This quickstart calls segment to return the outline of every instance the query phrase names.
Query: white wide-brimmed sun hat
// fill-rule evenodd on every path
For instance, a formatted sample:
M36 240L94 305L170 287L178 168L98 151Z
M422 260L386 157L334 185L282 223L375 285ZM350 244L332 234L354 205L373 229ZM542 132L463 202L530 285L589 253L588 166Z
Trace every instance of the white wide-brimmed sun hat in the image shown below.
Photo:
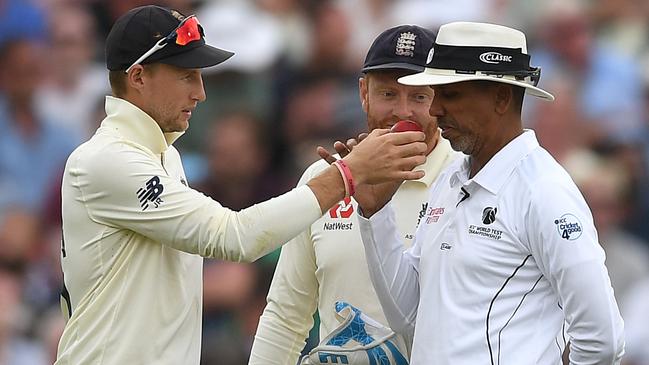
M526 37L521 31L511 28L494 24L470 22L455 22L442 25L439 29L434 46L429 53L426 67L423 72L398 78L399 82L406 85L420 86L425 85L438 85L477 80L485 80L504 83L524 87L527 93L548 100L554 100L554 96L548 92L536 86L540 78L540 68L530 66L530 57L527 53Z

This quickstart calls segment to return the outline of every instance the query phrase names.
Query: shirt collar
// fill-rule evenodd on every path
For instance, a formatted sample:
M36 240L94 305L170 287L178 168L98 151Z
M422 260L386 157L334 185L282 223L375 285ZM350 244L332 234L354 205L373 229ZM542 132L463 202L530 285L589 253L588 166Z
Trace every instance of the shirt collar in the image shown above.
M101 123L101 127L112 129L116 131L125 138L142 145L146 147L156 154L166 151L171 144L185 132L177 132L163 133L156 121L138 107L126 100L110 96L106 96L105 108L107 116Z
M465 184L468 180L469 171L470 163L470 157L463 154L464 158L458 158L452 167L449 168L450 175L449 182L450 187L453 188L457 187L460 184Z
M524 132L506 145L491 158L488 162L475 176L472 180L493 194L497 194L501 188L506 182L514 169L517 167L519 162L531 152L540 146L533 130L524 130Z
M439 135L438 141L436 145L427 157L425 163L416 167L414 170L421 170L425 171L424 177L412 181L423 183L428 187L432 185L437 176L437 172L441 171L447 161L448 156L452 149L449 141L443 138Z

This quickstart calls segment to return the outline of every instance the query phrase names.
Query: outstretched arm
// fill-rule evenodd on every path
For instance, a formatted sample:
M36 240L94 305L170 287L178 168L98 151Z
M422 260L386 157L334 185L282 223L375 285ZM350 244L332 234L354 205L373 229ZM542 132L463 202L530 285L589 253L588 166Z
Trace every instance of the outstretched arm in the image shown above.
M100 166L83 161L71 161L70 180L81 191L80 195L92 219L107 226L127 229L179 250L200 255L234 261L253 261L275 249L309 227L314 222L328 209L344 198L345 186L338 170L331 166L302 186L280 196L237 212L223 207L219 203L180 183L176 178L169 176L160 163L144 150L123 149ZM423 161L425 148L424 134L415 132L395 134L389 134L382 130L376 130L345 158L357 185L395 180L420 178L424 173L409 171ZM147 186L156 193L154 201L148 201L152 194L144 195L146 206L140 201L138 191Z

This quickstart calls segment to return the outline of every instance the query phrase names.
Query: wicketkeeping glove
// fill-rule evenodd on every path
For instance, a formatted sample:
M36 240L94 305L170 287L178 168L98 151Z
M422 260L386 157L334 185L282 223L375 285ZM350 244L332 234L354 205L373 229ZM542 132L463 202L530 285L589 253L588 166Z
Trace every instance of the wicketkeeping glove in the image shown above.
M364 314L360 310L345 302L336 302L335 309L338 317L342 319L342 323L308 354L302 358L300 365L340 364L357 365L408 365L408 361L395 344L395 334L390 328L386 327Z

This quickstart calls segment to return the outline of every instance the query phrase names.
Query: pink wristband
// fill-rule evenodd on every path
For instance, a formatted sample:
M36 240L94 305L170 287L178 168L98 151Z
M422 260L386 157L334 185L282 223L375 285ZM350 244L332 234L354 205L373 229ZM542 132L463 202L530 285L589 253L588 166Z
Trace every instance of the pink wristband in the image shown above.
M350 169L342 159L338 159L334 163L339 170L343 178L346 192L346 196L353 196L355 192L355 187L353 177Z
M345 197L349 197L350 196L349 191L349 185L347 179L345 178L345 174L342 168L339 164L335 163L332 164L336 167L340 174L343 181L345 192Z

